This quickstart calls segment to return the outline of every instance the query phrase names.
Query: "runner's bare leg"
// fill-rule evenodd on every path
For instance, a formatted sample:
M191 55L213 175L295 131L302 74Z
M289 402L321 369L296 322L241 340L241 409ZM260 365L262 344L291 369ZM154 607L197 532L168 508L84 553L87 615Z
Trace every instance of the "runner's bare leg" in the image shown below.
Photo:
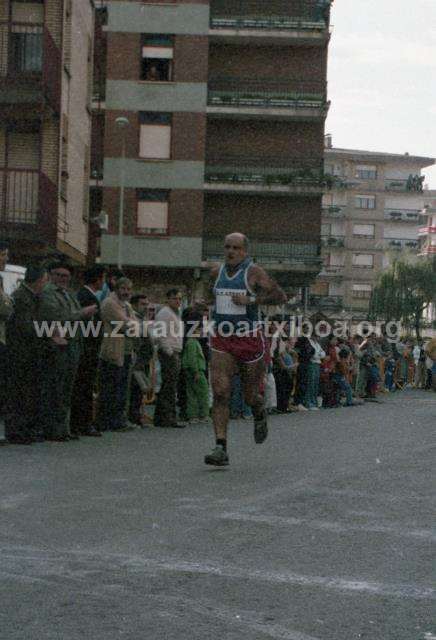
M235 360L232 355L215 351L212 351L211 360L211 378L213 394L213 406L212 415L216 438L226 440L227 438L227 430L230 414L230 402L232 386L232 378L238 371L238 367Z
M263 358L254 363L246 364L241 366L241 377L245 402L252 408L254 418L261 418L264 410L264 397L260 390L261 385L263 381L265 373L265 366Z

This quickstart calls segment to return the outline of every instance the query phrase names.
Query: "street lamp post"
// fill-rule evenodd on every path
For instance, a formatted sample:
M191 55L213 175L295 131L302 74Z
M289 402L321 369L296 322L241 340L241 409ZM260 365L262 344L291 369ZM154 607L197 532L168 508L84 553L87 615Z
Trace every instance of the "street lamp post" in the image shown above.
M121 153L120 189L120 191L118 229L118 254L117 263L118 269L122 270L123 256L123 238L124 216L124 202L125 180L125 163L126 149L125 151L126 143L126 130L130 123L126 117L120 117L115 120L117 126L121 132L121 142L122 146Z

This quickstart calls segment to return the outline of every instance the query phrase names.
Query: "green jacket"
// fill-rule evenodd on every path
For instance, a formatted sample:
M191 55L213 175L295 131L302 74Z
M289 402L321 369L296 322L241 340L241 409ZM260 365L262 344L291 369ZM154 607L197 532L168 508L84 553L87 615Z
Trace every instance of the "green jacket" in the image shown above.
M185 345L182 356L182 368L191 373L206 372L206 361L200 344L198 340L194 338L188 338Z
M74 295L68 291L65 291L52 283L48 283L45 287L42 293L40 306L38 316L39 321L45 320L49 322L53 322L57 321L63 323L70 321L72 323L82 319L82 309L78 301ZM80 330L77 331L74 337L66 335L65 338L80 342Z

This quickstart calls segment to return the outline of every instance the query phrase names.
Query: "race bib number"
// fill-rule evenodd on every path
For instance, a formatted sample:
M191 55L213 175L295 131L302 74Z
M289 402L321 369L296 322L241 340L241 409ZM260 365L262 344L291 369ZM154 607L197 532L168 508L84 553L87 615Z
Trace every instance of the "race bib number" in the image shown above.
M247 294L246 290L240 290L216 289L216 310L219 315L233 315L237 316L246 315L246 305L237 305L232 301L232 296L238 294L246 295Z

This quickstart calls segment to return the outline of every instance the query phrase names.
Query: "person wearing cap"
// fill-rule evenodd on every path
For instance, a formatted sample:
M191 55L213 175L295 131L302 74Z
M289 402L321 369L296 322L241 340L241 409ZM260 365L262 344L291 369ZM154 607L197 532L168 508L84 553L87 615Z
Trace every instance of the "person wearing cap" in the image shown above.
M42 392L40 418L46 440L61 442L79 438L70 432L70 418L72 394L81 351L81 335L80 326L74 323L91 318L97 312L97 305L93 304L82 308L76 298L69 290L72 268L66 263L58 260L49 265L48 269L50 281L43 290L38 320L47 322L53 329L53 323L58 323L65 328L64 323L69 322L72 330L64 335L59 331L59 327L55 327L52 335L45 338L42 344L44 364L41 371Z
M41 393L40 382L42 369L44 364L41 360L41 341L37 336L34 323L37 320L42 291L47 281L47 272L45 267L36 265L27 265L24 281L11 296L13 304L13 313L8 322L6 332L8 355L11 364L9 373L8 396L5 415L5 435L8 442L12 444L30 444L36 441L43 441L43 436L38 417Z

